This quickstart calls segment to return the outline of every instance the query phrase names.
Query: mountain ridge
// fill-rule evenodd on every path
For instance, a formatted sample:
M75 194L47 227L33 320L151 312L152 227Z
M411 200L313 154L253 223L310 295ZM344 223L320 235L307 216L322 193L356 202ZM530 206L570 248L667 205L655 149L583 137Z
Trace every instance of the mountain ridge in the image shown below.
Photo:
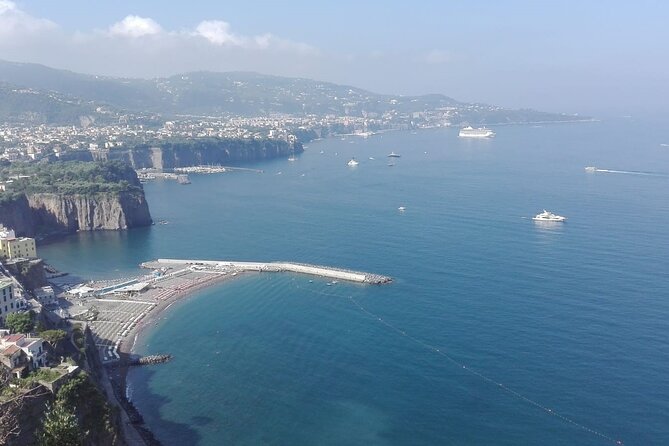
M38 64L11 62L0 60L0 82L49 94L55 93L76 99L80 103L111 108L117 113L156 113L167 117L181 115L204 116L267 116L275 114L296 115L329 115L363 117L378 117L390 113L409 115L439 110L458 109L467 113L461 114L476 121L477 110L484 111L488 123L510 122L510 117L503 114L505 110L517 118L519 111L490 105L463 103L445 95L436 93L408 96L376 93L356 87L309 79L277 76L248 71L215 72L211 71L194 71L170 76L147 79L89 75L53 68ZM523 109L520 121L565 121L565 115Z

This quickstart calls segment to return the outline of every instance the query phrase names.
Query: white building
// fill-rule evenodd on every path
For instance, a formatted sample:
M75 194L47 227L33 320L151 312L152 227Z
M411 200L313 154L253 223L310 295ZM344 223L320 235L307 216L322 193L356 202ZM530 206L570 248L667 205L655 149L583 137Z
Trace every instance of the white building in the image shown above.
M6 351L8 348L11 353L17 347L23 351L30 362L30 369L33 370L47 365L46 356L42 338L37 338L27 337L22 334L13 334L0 337L0 351Z
M57 303L57 301L54 290L51 286L44 286L44 287L33 289L34 293L37 300L41 305L48 305Z

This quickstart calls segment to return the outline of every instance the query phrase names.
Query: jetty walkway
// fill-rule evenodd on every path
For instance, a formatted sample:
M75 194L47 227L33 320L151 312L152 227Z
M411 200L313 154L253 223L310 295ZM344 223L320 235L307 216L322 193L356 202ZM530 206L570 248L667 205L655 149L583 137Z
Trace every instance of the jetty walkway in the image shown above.
M393 282L391 277L370 273L317 265L288 262L258 262L222 261L181 259L159 259L143 263L141 267L153 269L184 267L189 267L195 270L200 270L244 272L290 272L310 275L332 279L371 284L383 284Z
M174 300L191 292L247 272L284 272L304 274L331 280L330 286L338 280L366 284L386 284L392 282L391 277L364 272L323 266L289 262L254 262L175 259L159 259L143 263L141 267L153 270L151 273L132 278L127 277L113 281L97 281L62 294L67 297L71 304L60 316L82 321L91 329L93 337L103 363L116 363L120 358L119 351L121 344L133 336L139 327L149 324L157 325L161 319L156 314L169 307ZM86 288L86 293L78 294L75 290Z

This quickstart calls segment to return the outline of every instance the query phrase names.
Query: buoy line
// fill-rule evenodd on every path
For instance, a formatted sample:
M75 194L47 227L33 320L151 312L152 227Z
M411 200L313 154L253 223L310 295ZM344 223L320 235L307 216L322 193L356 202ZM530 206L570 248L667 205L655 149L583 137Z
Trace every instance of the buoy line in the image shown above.
M410 340L428 350L442 357L451 363L473 375L518 399L556 418L581 430L591 434L616 445L624 445L623 440L618 440L600 431L578 422L571 418L556 411L521 393L516 391L476 370L459 361L445 351L409 334L400 328L384 319L379 315L369 310L362 305L352 296L347 296L314 290L308 290L312 293L341 298L346 298L357 308L362 312L395 333Z

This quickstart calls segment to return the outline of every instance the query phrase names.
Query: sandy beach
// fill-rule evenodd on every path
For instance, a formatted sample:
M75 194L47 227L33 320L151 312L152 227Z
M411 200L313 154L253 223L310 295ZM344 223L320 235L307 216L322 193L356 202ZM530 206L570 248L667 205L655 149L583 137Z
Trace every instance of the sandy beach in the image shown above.
M148 312L138 323L131 328L119 345L118 353L122 357L114 367L119 370L120 385L125 395L127 369L128 371L128 361L134 353L134 348L141 336L143 330L157 323L166 311L175 304L191 297L201 290L210 287L245 276L248 272L235 275L210 275L189 286L172 289L170 293L163 296L161 300L152 308ZM158 353L170 353L168 352L155 352Z
M126 413L129 424L126 428L135 430L147 445L160 444L155 438L152 433L143 423L143 418L132 402L127 397L127 376L134 353L134 347L141 338L142 332L154 324L175 304L191 297L201 290L210 287L245 276L250 273L239 273L234 275L230 274L211 274L199 277L185 286L180 286L172 288L161 288L160 299L146 313L142 319L131 327L118 346L118 353L119 359L105 367L108 378L117 401ZM125 436L134 436L132 433ZM168 352L156 352L168 354Z

